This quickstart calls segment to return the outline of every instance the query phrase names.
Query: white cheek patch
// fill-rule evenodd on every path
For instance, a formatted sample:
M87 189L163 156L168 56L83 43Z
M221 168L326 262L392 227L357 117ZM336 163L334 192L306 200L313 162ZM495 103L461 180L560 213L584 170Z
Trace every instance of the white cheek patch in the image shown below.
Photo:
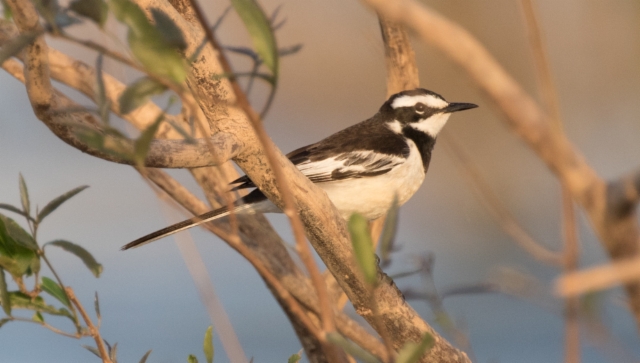
M398 134L402 134L402 127L401 123L397 120L392 121L394 122L388 122L387 121L386 126L390 129L395 133Z
M441 130L446 123L450 115L449 113L438 113L426 119L413 123L408 124L415 129L426 133L435 138Z
M447 102L439 98L432 95L421 95L415 96L405 95L396 98L392 103L391 107L395 109L402 107L412 107L418 103L424 103L427 107L435 109L441 109L449 105Z

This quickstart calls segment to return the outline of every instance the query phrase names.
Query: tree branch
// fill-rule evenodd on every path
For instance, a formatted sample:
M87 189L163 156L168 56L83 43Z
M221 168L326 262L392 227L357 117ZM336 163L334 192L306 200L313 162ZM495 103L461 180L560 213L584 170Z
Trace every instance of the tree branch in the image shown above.
M272 145L276 153L276 162L280 164L284 177L288 181L308 237L319 255L345 291L358 312L371 323L372 319L370 302L367 298L367 285L359 275L355 265L350 242L344 221L323 191L314 185L295 168L283 154ZM187 81L206 117L212 122L212 129L216 132L222 131L231 133L244 142L245 148L234 160L260 189L280 208L285 207L275 184L275 179L268 160L249 121L241 108L235 107L236 99L229 81L215 76L225 72L218 61L219 53L207 44L194 62ZM435 333L404 300L400 291L393 285L384 285L379 288L380 308L382 318L386 326L393 327L394 347L398 348L408 341L419 341L426 331L434 335L436 343L429 356L432 360L453 359L465 360L462 355ZM143 9L157 8L166 13L182 31L188 45L186 53L191 54L204 38L202 30L188 23L162 0L138 0Z
M505 116L505 120L515 133L519 135L561 181L573 198L586 212L594 229L612 259L621 259L637 255L640 250L640 229L638 225L636 212L633 208L625 215L613 215L608 207L611 196L606 184L586 162L584 158L562 133L554 132L553 122L540 108L535 102L472 35L465 30L426 7L413 0L402 0L391 2L380 0L364 0L372 8L388 17L404 24L417 33L423 41L437 47L456 63L464 69L475 82L499 108ZM640 329L640 282L629 282L626 288L637 325Z

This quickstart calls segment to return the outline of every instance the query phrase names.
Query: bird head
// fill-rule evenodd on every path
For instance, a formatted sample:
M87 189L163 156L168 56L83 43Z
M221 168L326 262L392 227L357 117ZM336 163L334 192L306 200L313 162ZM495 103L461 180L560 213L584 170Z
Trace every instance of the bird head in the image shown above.
M477 105L470 103L449 103L443 97L436 93L422 88L405 91L392 95L379 111L389 118L387 124L395 133L401 133L404 127L410 127L427 134L435 138L447 121L451 113L478 107Z

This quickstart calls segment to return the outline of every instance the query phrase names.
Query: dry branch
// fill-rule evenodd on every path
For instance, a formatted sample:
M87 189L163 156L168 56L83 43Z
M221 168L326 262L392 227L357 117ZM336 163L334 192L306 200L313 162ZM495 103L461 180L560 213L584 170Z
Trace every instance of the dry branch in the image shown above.
M414 0L402 0L391 2L380 0L364 0L376 11L404 24L417 33L422 40L436 47L466 71L480 89L495 103L505 116L505 120L515 133L521 137L559 179L569 192L574 200L585 210L593 227L611 258L615 260L636 256L640 250L640 230L638 225L635 201L620 214L612 213L611 198L615 195L607 185L586 162L583 157L563 133L554 131L554 123L541 109L537 104L470 33ZM626 286L631 308L640 329L640 282L628 282Z
M358 312L367 320L372 321L370 301L368 301L366 284L358 275L353 260L351 246L344 222L328 199L325 193L315 186L305 177L273 146L284 175L288 181L308 237L318 253L349 297ZM222 66L216 60L220 58L215 49L206 46L194 64L187 80L201 108L212 124L213 131L218 132L222 131L231 133L244 142L245 148L234 160L263 192L279 207L284 207L280 194L276 188L274 176L269 163L247 118L240 109L232 106L237 100L234 96L232 87L228 80L214 77L223 72ZM404 300L399 290L393 285L383 285L380 289L380 309L383 321L391 329L395 347L398 348L408 341L419 341L425 332L433 333L436 338L436 346L431 350L430 359L437 360L462 361L467 359L434 332ZM158 8L169 16L184 33L188 46L186 53L192 52L204 37L202 30L188 23L162 0L141 0L137 2L143 9Z

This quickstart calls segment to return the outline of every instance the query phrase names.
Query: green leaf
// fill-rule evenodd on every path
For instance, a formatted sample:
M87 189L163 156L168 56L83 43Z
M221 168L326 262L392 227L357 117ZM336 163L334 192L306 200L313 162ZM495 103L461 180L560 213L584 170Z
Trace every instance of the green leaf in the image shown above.
M42 277L42 285L41 283L42 290L46 292L55 298L68 308L71 308L71 304L66 294L62 288L58 283L47 277Z
M147 155L152 141L161 123L164 119L164 114L161 114L151 125L144 130L136 141L134 146L135 154L135 159L136 163L143 167L144 161Z
M125 115L139 107L148 101L151 96L163 93L166 89L166 87L153 79L146 77L144 77L139 79L125 89L119 98L120 110L121 114Z
M162 37L165 43L175 48L183 51L187 48L187 44L185 40L182 32L170 17L159 9L153 8L152 7L151 11L153 19L157 29Z
M100 28L103 28L108 16L108 7L107 3L103 0L74 0L69 6L70 9L74 11L78 14L82 16L86 17L92 20L100 26Z
M91 253L81 246L65 240L54 240L56 241L49 242L45 245L51 245L59 247L66 251L71 253L81 259L86 266L92 272L95 277L99 277L103 270L103 266L95 260Z
M367 283L373 286L377 283L377 271L375 257L371 237L368 226L368 222L365 217L357 213L353 213L349 219L348 226L352 241L355 257Z
M213 334L213 327L209 326L206 331L204 336L203 349L205 357L207 363L212 363L214 358Z
M146 361L149 355L151 354L152 350L150 350L146 352L140 360L139 363L146 363Z
M35 219L34 219L30 216L18 208L12 205L3 203L0 203L0 209L4 209L18 214L26 218L27 218L33 222L35 222Z
M2 318L4 319L0 319L0 328L5 324L10 321L12 321L12 319L8 318Z
M25 47L33 42L42 32L30 32L28 33L24 33L19 35L3 45L0 51L0 64L4 63L8 59L16 55L22 51Z
M1 304L6 315L11 316L11 306L8 289L7 288L7 284L5 278L4 270L0 267L0 304Z
M102 357L98 349L94 347L86 345L82 345L82 347L86 349L95 355L99 358L102 359Z
M346 353L363 362L370 363L381 363L381 361L369 352L363 349L356 344L344 338L341 334L334 332L330 332L332 333L328 333L326 337L328 341L341 347Z
M36 242L28 232L23 229L20 225L10 218L0 214L0 220L4 225L5 230L8 236L17 244L30 250L34 251L38 251L38 246Z
M36 312L32 317L32 320L39 323L45 323L44 318L40 312Z
M395 194L391 207L387 213L385 221L382 232L380 238L380 248L381 260L384 265L388 264L393 247L396 233L397 233L398 215L399 208L397 196Z
M273 75L272 84L277 83L279 64L279 59L276 41L271 25L267 17L261 8L255 0L231 0L232 5L242 20L249 33L257 53L259 54L265 64L270 70Z
M3 15L5 20L11 20L12 16L12 12L11 9L7 3L6 0L1 0L1 3L3 7ZM0 325L1 327L1 323Z
M19 180L20 194L23 210L26 214L30 214L30 204L27 186L25 181L21 173L19 175Z
M47 216L56 209L62 204L77 194L89 187L89 186L85 185L73 189L59 196L48 203L38 214L36 218L37 222L40 223Z
M94 307L97 318L98 326L98 328L101 324L101 315L100 308L99 299L97 291L95 292L94 303Z
M432 335L428 333L425 333L422 339L419 343L412 342L408 342L399 350L395 363L414 363L418 361L421 357L433 347L435 341Z
M13 291L8 293L10 298L12 308L26 309L43 313L60 316L64 316L69 318L73 321L75 321L73 316L67 309L63 308L59 309L51 305L47 305L42 297L38 296L33 299L27 295L21 292L17 291Z
M288 362L289 363L297 363L301 360L302 356L301 357L302 351L301 349L299 352L294 354L289 357Z
M127 37L130 49L138 61L144 66L146 70L154 74L166 77L177 84L181 84L186 78L187 72L186 62L173 46L166 41L159 30L151 24L139 6L129 0L112 0L109 4L117 19L128 26L129 31Z
M196 356L191 354L190 354L187 359L187 362L190 363L198 363L198 360Z
M19 278L25 275L30 275L39 271L40 267L40 260L37 252L30 248L24 246L25 242L28 245L30 236L16 223L12 220L4 215L0 214L0 267L6 270L15 278Z
M103 69L103 54L99 54L96 60L96 75L97 93L97 97L96 101L98 108L101 120L105 125L109 125L110 107L111 105L110 100L107 99L106 95L106 91L102 69Z

